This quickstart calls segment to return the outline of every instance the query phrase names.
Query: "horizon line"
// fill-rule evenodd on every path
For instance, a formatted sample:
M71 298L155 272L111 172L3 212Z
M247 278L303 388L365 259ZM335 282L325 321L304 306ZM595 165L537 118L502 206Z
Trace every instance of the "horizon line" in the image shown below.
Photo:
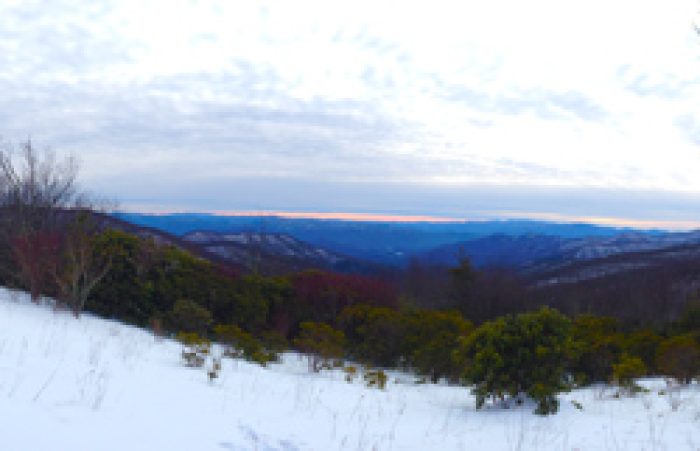
M137 209L133 210L123 210L124 213L150 214L156 216L161 216L181 214L206 214L215 216L234 217L275 217L293 219L306 219L333 220L355 222L391 222L418 223L422 222L429 223L460 223L485 221L489 219L472 219L453 217L426 215L389 214L356 212L328 212L306 211L260 210L199 210L177 209Z
M141 209L137 208L132 210L124 210L125 213L147 214L157 216L162 216L178 214L206 214L215 216L234 217L275 217L289 219L301 219L332 220L354 222L418 223L430 223L453 224L475 222L518 220L540 221L567 224L585 224L616 228L628 228L644 230L653 229L679 231L700 229L700 221L682 220L633 219L629 218L601 216L570 215L550 212L522 212L508 211L484 212L478 217L471 218L448 216L369 213L363 212L329 212L307 211L259 210L198 210L176 209Z

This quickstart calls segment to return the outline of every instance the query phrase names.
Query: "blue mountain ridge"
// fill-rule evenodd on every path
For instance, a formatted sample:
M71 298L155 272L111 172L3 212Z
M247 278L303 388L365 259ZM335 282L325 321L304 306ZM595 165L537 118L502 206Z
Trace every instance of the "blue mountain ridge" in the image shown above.
M519 237L526 236L537 237L542 236L553 237L556 242L574 239L617 236L632 230L579 223L558 223L529 220L502 220L444 223L440 222L382 222L317 219L294 219L271 216L221 216L210 214L177 214L159 215L135 213L115 213L120 219L142 226L152 227L179 236L196 231L273 233L286 234L309 243L354 257L390 265L403 265L413 256L430 255L438 260L436 254L440 249L492 236ZM498 239L500 253L507 252L508 240ZM662 233L655 231L641 231L651 235ZM517 260L530 259L526 254ZM494 263L487 257L483 263ZM488 248L479 252L488 252Z

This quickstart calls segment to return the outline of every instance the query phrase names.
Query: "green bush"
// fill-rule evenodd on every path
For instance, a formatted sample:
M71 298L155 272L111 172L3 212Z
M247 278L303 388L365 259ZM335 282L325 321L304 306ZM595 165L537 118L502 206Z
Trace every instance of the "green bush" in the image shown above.
M618 331L619 323L613 318L588 315L579 315L572 322L572 333L573 345L569 365L570 369L580 383L607 382L612 379L613 364L619 361L624 344L624 336Z
M659 346L657 358L657 366L663 374L674 378L680 383L687 384L691 382L693 378L700 376L700 347L692 335L687 334L673 337L663 341Z
M355 359L371 364L386 367L402 366L413 369L420 374L428 376L431 380L436 381L442 377L457 381L462 369L453 361L452 356L460 338L468 335L473 328L472 323L463 318L458 311L438 311L423 309L413 309L406 311L360 304L345 308L337 320L338 325L346 334L349 354Z
M446 377L451 380L458 379L460 371L460 363L454 359L454 354L459 344L459 336L445 331L443 331L427 343L423 345L414 352L411 359L417 373L429 377L433 383L437 383L441 377Z
M337 360L342 358L344 354L345 334L341 331L336 330L324 323L305 322L300 324L300 332L298 337L294 341L295 346L310 356L309 363L311 369L315 372L317 372L324 368L329 369L332 367L333 360Z
M220 323L223 317L235 310L238 299L234 296L238 285L225 269L173 246L158 244L152 239L142 238L119 231L108 230L96 236L94 242L94 253L108 257L111 263L109 271L95 287L86 304L86 309L99 315L145 326L153 316L165 316L172 311L176 299L186 299L207 308Z
M481 408L489 396L493 399L503 399L507 396L516 396L522 393L527 394L538 403L536 413L547 414L556 412L558 408L557 393L567 389L565 367L565 362L571 351L570 329L571 324L570 320L555 310L544 308L536 312L504 317L483 324L464 340L462 346L455 354L455 358L463 364L465 380L475 386L473 391L477 398L477 408Z
M216 325L214 329L217 339L221 343L225 345L224 354L225 357L240 358L257 363L265 367L269 362L278 361L278 353L274 350L266 349L260 341L256 339L249 333L244 331L236 325Z
M396 310L385 307L377 307L362 304L344 308L338 319L339 328L346 334L350 356L360 361L386 367L395 367L408 355L406 336L409 326L407 316Z
M645 375L647 371L647 367L641 358L627 354L623 354L620 359L620 361L612 365L613 382L629 394L633 393L639 389L635 382L636 379Z
M85 305L85 309L107 318L115 318L130 323L140 325L146 325L148 321L158 310L157 306L145 294L144 284L140 277L138 263L140 254L146 243L135 236L120 231L108 230L95 237L95 252L109 256L111 263L110 268L103 279L96 285Z
M214 332L217 340L224 345L224 354L226 357L243 358L245 355L245 350L248 350L248 356L257 349L257 344L251 335L236 325L218 325L214 327Z
M217 309L218 317L221 322L235 324L253 333L257 333L270 327L269 321L274 310L280 310L290 298L289 287L289 282L282 278L263 277L258 275L248 275L237 280L232 291L231 301L223 304Z
M174 330L187 332L206 333L213 320L212 314L205 308L192 301L184 299L177 300L168 315L168 322Z
M200 345L204 345L209 346L210 342L207 338L201 337L198 333L194 332L178 332L176 336L176 340L180 342L184 345L193 346Z
M647 369L647 373L656 371L656 356L660 342L664 339L651 329L639 329L631 332L624 337L623 348L625 353L638 357L642 360Z
M279 361L279 356L277 353L261 348L251 353L245 355L246 360L256 363L262 366L267 366L268 363Z
M274 352L279 353L289 349L289 343L284 335L276 331L265 331L260 334L259 338L263 346L267 349Z
M460 337L466 337L473 329L472 323L464 319L460 313L454 311L446 312L423 310L419 310L409 314L409 325L406 340L407 353L410 359L410 365L414 367L418 374L428 376L435 384L442 376L454 381L458 380L461 370L459 363L454 360L453 355L458 346Z

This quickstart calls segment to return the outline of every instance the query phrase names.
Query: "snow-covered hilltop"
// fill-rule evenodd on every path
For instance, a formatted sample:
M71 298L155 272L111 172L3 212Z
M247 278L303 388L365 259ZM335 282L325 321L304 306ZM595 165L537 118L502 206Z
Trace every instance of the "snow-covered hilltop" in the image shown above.
M260 270L265 273L279 274L308 269L321 269L354 272L370 272L375 265L352 258L316 245L309 244L288 234L281 233L233 232L228 233L212 231L193 231L182 236L182 240L195 248L206 257L232 264L242 268Z
M29 302L23 294L2 290L0 294L0 416L2 420L1 449L14 451L69 450L343 450L507 450L511 449L554 450L626 449L631 450L700 450L700 387L695 384L679 392L658 394L666 386L660 379L642 382L652 390L632 398L614 399L612 388L593 387L562 395L560 413L544 418L532 414L532 406L493 407L477 411L468 388L442 385L416 384L413 376L392 371L385 391L366 387L359 377L349 384L340 370L309 374L306 361L295 353L285 353L282 362L265 368L243 361L224 359L220 377L209 383L206 370L183 367L180 343L156 338L147 331L86 315L76 320L71 314Z

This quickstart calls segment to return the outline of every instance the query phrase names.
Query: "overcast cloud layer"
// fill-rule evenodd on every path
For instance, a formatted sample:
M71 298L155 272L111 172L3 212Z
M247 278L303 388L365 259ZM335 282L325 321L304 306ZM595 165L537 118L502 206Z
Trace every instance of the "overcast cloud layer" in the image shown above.
M13 143L28 136L61 152L75 152L83 161L83 180L89 188L122 201L123 207L140 209L360 211L470 217L541 215L606 216L631 219L700 221L700 39L693 28L698 6L694 0L650 1L335 2L323 1L272 2L114 1L2 1L0 9L0 136Z

